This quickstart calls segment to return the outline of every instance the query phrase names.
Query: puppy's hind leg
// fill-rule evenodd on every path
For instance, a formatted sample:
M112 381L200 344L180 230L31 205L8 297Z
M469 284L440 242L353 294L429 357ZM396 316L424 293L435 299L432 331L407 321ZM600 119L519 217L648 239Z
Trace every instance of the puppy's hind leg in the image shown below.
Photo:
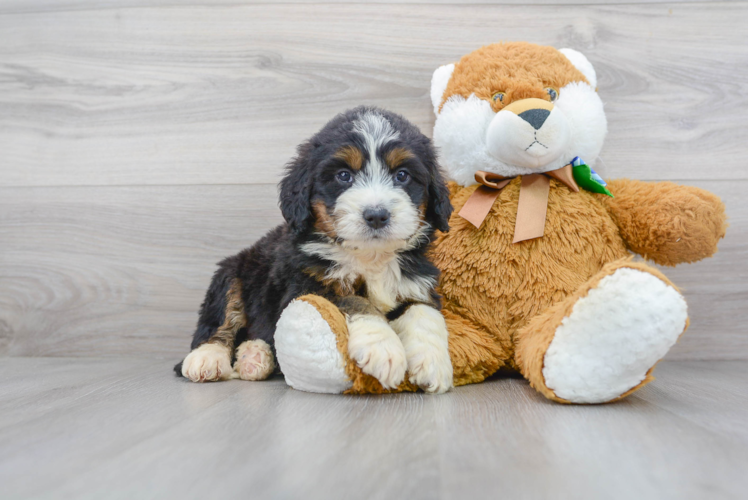
M193 351L183 360L181 368L181 374L194 382L225 380L232 377L233 371L231 364L232 353L237 332L247 324L241 293L241 282L237 279L226 280L217 275L214 279L202 308L197 332L193 341ZM218 315L222 317L217 328L210 328L211 320L215 320ZM222 289L226 289L224 294L219 293Z
M234 378L239 378L243 380L255 381L267 379L273 372L276 366L274 356L269 344L261 339L244 341L236 350L236 360L234 364Z

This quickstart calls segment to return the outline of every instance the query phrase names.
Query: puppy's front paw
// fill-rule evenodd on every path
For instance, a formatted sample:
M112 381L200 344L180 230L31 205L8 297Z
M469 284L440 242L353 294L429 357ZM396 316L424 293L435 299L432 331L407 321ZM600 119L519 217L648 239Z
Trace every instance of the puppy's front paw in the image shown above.
M192 351L184 360L182 366L182 375L194 382L201 382L221 380L225 380L231 377L232 372L230 352L224 345L206 343L200 346Z
M359 315L352 318L348 323L349 334L348 347L350 357L356 362L363 372L376 378L385 389L393 389L398 387L403 380L407 366L405 351L400 340L384 318L367 315Z
M406 352L407 364L410 382L427 392L439 394L448 391L453 385L453 369L448 349L448 334L445 322L440 312L428 305L413 305L403 315L392 323L393 327L399 334Z
M410 382L424 390L426 392L440 394L449 390L453 385L453 368L447 350L437 349L423 342L423 344L410 346L406 351L407 363Z

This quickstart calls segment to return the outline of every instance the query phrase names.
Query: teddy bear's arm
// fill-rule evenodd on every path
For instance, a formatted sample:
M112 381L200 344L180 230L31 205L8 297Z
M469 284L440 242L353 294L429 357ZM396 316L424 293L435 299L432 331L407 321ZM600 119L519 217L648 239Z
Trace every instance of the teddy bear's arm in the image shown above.
M609 181L608 187L615 197L600 195L618 226L621 234L630 250L662 265L674 265L685 262L693 262L713 255L717 250L717 242L724 237L727 225L724 205L719 197L705 190L688 186L683 186L668 182L648 182L626 179Z

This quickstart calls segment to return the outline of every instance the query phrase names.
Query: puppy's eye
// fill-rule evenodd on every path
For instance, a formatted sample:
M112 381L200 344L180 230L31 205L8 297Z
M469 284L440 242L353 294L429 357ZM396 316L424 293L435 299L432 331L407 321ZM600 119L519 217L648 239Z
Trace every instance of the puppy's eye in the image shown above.
M411 176L410 175L406 170L399 170L395 175L395 180L399 183L403 184L408 182L409 181Z
M352 182L353 178L351 174L348 170L340 170L336 175L336 179L341 182L346 184Z
M544 89L549 96L552 103L553 102L557 100L558 96L558 91L551 87L549 87Z
M505 97L505 93L503 92L496 92L492 97L495 102L498 101L502 103Z

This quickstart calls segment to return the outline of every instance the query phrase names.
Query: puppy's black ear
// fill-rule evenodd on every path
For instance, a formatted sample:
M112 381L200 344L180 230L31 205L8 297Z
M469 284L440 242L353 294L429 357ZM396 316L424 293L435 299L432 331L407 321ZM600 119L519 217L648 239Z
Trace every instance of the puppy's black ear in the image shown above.
M296 235L302 234L308 229L311 217L311 196L313 171L312 154L314 146L310 141L299 146L296 157L286 166L286 174L280 184L280 205L281 211L291 230Z
M435 228L443 232L449 232L449 220L453 210L449 197L449 192L440 168L435 159L428 162L428 167L431 173L431 177L429 187L429 200L426 215L427 221Z

